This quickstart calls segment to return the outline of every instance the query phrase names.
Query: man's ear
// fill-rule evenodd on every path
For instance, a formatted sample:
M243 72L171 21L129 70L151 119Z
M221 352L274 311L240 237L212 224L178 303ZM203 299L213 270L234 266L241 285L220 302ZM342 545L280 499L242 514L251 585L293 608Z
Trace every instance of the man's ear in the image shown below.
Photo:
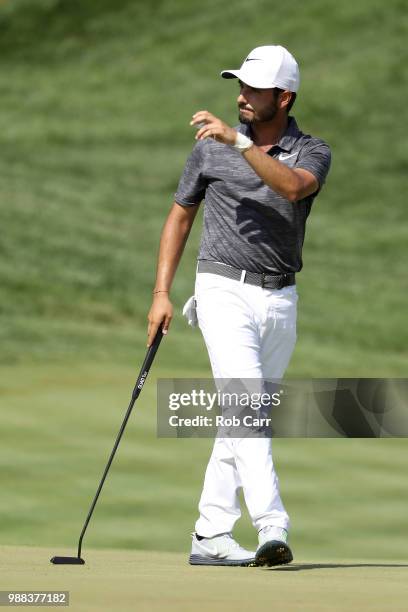
M284 90L280 95L279 104L279 108L284 109L288 106L292 98L293 94L292 92Z

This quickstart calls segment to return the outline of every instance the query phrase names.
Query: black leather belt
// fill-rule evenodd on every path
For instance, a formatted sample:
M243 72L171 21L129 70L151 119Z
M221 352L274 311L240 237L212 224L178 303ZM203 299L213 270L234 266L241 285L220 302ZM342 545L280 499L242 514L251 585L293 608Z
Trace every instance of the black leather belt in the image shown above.
M278 289L295 284L295 274L291 273L275 275L274 274L258 273L248 271L244 271L228 265L207 260L199 260L197 271L199 273L211 273L235 280L241 281L244 276L243 282L246 283L268 289Z

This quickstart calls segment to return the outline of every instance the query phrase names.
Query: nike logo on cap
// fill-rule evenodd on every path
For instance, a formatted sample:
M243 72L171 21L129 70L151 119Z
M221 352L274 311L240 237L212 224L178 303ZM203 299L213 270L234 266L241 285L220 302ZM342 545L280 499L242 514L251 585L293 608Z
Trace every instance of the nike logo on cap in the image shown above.
M260 58L247 58L245 61L245 62L252 61L261 61Z

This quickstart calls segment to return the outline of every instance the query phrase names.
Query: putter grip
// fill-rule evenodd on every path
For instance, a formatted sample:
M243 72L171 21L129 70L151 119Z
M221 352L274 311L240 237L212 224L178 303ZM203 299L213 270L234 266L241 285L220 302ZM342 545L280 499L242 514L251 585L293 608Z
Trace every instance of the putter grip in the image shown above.
M145 359L142 366L135 386L132 395L132 400L135 401L139 395L142 389L148 374L156 353L159 347L161 341L163 337L163 329L161 325L157 331L157 332L151 345L148 349Z
M148 350L146 355L145 360L142 366L142 370L149 369L152 363L161 341L163 337L163 326L161 325L158 329L151 345Z

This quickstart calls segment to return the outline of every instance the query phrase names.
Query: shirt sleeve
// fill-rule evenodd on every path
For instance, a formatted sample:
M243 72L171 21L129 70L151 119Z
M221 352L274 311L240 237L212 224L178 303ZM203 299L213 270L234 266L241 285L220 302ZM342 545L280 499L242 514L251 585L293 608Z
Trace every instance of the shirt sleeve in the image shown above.
M198 205L204 198L207 185L207 181L204 175L204 158L203 141L198 141L187 160L175 194L175 201L184 206L191 206Z
M313 139L306 146L302 148L296 163L294 167L304 169L310 172L315 176L319 183L319 191L325 182L331 163L331 151L329 146L324 141Z

